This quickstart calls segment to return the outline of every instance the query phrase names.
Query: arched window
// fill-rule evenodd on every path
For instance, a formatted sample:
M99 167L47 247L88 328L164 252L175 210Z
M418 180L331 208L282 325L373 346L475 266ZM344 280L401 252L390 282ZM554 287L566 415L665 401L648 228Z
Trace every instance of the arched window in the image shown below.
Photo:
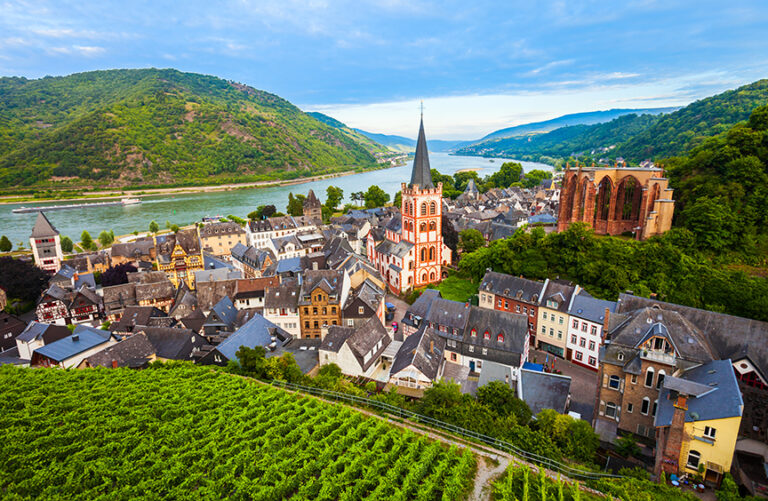
M652 411L651 413L653 417L655 417L657 412L658 404L658 400L654 400L652 407Z
M473 328L470 333L471 335L471 337L475 338L477 336L477 332L475 328Z
M426 261L426 248L422 248L421 251L421 260L422 262Z
M429 250L429 260L432 261L435 259L435 247L430 247Z
M504 341L504 337L503 333L499 333L497 336L497 342L499 343L503 343Z
M490 332L486 330L483 336L484 340L490 340Z
M436 214L436 204L433 200L430 204L429 212L431 216L432 215Z
M698 451L694 450L690 450L688 454L687 464L686 467L694 470L698 470L699 462L700 464L701 455Z
M607 402L606 404L605 415L610 418L615 418L617 413L617 407L615 403L611 402Z
M430 221L429 224L429 230L432 231L436 230L436 223L434 221Z
M424 273L422 275L422 282L427 282L427 275L428 274Z
M407 269L412 270L414 269L414 263L413 261L409 261L409 268Z
M656 388L660 389L663 383L665 376L665 372L664 370L660 370L657 377Z
M609 387L613 389L619 389L620 385L620 380L619 376L615 375L611 375L609 379Z
M423 216L427 215L427 206L426 202L422 202L421 207L421 215Z
M645 386L648 387L652 387L653 385L654 374L654 370L652 366L647 369L645 380Z
M427 226L426 223L422 222L419 227L421 232L425 232L427 230Z
M648 397L644 397L642 401L641 408L641 414L646 415L648 415L649 410L650 406L650 400Z
M433 281L435 280L435 274L436 273L432 272L430 274L430 280Z

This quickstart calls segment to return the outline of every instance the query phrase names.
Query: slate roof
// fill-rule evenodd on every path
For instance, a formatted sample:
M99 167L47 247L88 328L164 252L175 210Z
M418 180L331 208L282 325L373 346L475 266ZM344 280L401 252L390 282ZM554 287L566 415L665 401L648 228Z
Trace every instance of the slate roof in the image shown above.
M255 315L239 329L216 347L216 351L229 360L236 360L236 353L242 345L251 348L258 346L267 348L273 341L278 345L284 345L287 341L291 339L291 336L280 328L260 315Z
M436 380L444 354L445 346L445 340L437 334L431 329L426 329L423 323L418 331L406 337L396 356L391 367L390 374L394 375L412 364L414 367L431 380Z
M401 259L407 256L411 249L413 249L414 245L413 243L403 240L395 244L391 249L390 254Z
M322 204L316 196L313 190L310 189L306 197L303 201L303 207L310 208L320 208Z
M137 305L135 284L130 283L120 285L105 287L102 290L104 304L106 312L109 313L122 309L129 305Z
M606 307L611 313L615 312L617 304L615 301L610 301L593 298L585 293L579 293L573 300L569 313L571 316L590 321L599 324L603 324L605 317L605 313Z
M71 333L67 327L58 325L41 323L36 321L31 321L26 327L22 333L18 335L16 339L28 343L35 340L43 339L42 340L44 344L48 344L63 338L68 337Z
M427 145L422 118L420 124L415 153L410 184L411 187L418 184L421 189L430 189L435 188L432 181Z
M0 310L0 351L4 351L13 347L16 346L16 337L25 331L28 326L22 320L15 316ZM10 334L10 338L5 336Z
M549 214L537 214L528 218L528 224L553 224L557 223L557 218Z
M386 330L377 317L373 316L366 322L354 330L352 334L346 339L346 342L358 362L363 371L367 371L391 342L391 340ZM366 354L373 350L380 340L382 345L366 363L364 360Z
M134 335L140 333L144 333L149 341L154 346L157 357L172 360L191 360L194 348L200 348L206 344L203 337L195 334L192 330L188 329L161 327L137 326L134 330Z
M315 289L320 288L330 295L336 295L336 300L329 298L329 304L339 304L342 290L344 275L344 271L330 270L306 270L303 276L303 280L300 293L299 304L311 304L310 300L304 300L304 296L309 296Z
M425 289L413 304L407 310L403 317L403 322L409 325L416 327L417 321L426 319L433 301L437 298L441 298L439 290L433 289Z
M628 312L641 308L656 305L665 310L677 312L685 317L692 324L696 326L721 359L729 358L735 361L748 357L751 362L761 373L765 378L768 374L768 322L765 322L673 304L626 294L620 294L617 308L617 312Z
M301 261L301 257L291 257L293 258L282 259L277 261L277 265L276 269L277 273L300 273L302 270Z
M132 259L137 259L142 256L149 256L155 245L153 238L141 238L132 242L120 243L116 243L111 246L110 251L111 255L115 256L119 256Z
M571 298L576 289L574 285L560 281L554 280L548 280L540 299L540 306L550 308L560 312L567 313ZM551 308L547 306L547 300L551 299L558 302L558 308Z
M198 270L194 272L195 279L195 283L202 282L210 282L242 278L242 273L238 270L226 268L220 268L216 269L212 269Z
M283 308L296 310L299 297L299 287L294 286L280 285L282 286L268 287L265 292L264 307L269 309L274 308L278 309Z
M532 304L538 304L544 283L519 277L491 271L487 271L480 285L480 291L490 292L494 294Z
M186 316L180 319L179 321L184 327L193 331L194 332L199 332L202 328L205 322L205 316L200 309L196 309Z
M238 223L226 221L228 222L218 222L206 224L200 229L200 237L204 238L227 235L245 234L245 231Z
M166 277L164 282L140 283L135 284L135 293L137 301L152 301L164 299L169 299L175 297L175 289L172 283Z
M198 302L198 307L204 311L208 311L223 298L227 297L231 299L235 297L237 285L237 279L226 280L211 282L201 282L196 284L196 290Z
M220 301L213 306L204 325L219 325L226 326L228 330L233 328L237 319L237 313L238 311L229 297L223 297Z
M119 321L111 324L109 328L110 332L132 332L135 325L148 325L151 317L163 317L167 315L164 312L153 306L129 306L125 308L122 316Z
M320 350L338 353L346 341L352 336L355 331L355 327L332 325L328 327L327 335L323 339L319 348Z
M150 359L155 353L155 347L148 339L145 334L135 334L87 358L88 363L91 367L95 367L99 366L113 368L113 362L117 362L117 367L140 367Z
M38 213L30 238L47 238L54 237L60 234L55 228L50 222L42 211Z
M390 219L387 223L385 227L386 229L395 233L400 233L402 228L402 220L400 215L396 215Z
M456 329L461 333L467 324L470 311L470 307L468 303L463 303L440 298L434 298L426 318L428 322L435 324L435 328L439 325L447 327L451 329Z
M699 385L712 390L702 394L698 397L689 397L687 401L686 422L710 420L741 416L743 411L743 402L731 360L727 359L713 361L686 371L678 378L667 377L659 394L657 414L655 420L655 426L670 426L674 410L674 397L670 401L670 394L675 395L675 388L692 390L699 394ZM681 379L695 384L688 388L675 379ZM672 379L668 385L667 379Z
M109 341L112 335L109 331L94 328L83 325L78 325L70 336L61 339L36 349L34 352L57 362L61 362Z
M525 369L521 369L520 374L520 391L521 397L526 403L532 411L533 415L537 415L542 409L553 409L562 414L566 412L566 406L570 392L571 378L566 376Z
M528 328L528 319L527 315L516 314L498 310L494 310L471 306L469 312L463 335L463 343L491 349L519 354L524 353ZM488 330L491 339L484 339L484 334ZM503 342L498 341L498 334L503 334ZM509 361L515 365L519 364L519 359ZM476 337L471 336L472 329L476 329Z

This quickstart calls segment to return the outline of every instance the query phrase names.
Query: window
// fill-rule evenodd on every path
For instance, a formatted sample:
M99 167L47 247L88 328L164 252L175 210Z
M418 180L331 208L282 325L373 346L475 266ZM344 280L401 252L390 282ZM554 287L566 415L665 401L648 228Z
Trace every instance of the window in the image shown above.
M577 342L577 336L575 335L571 335L571 343L575 345Z
M554 329L552 328L550 328L549 332L549 336L552 337L554 337Z
M502 300L500 299L499 298L497 303L498 307L501 307L502 305Z
M632 413L633 411L633 404L631 403L627 403L626 409L628 413Z
M336 307L334 306L332 307L331 308L331 312L332 314L336 314Z
M711 439L715 439L716 433L716 429L709 426L705 426L704 435L706 437Z
M619 389L620 385L620 380L619 376L615 375L611 375L609 379L609 387L613 389Z
M475 338L477 334L477 333L476 329L472 328L470 333L471 335L471 337Z
M617 407L615 403L611 402L607 402L605 412L606 417L615 418L617 413Z
M654 374L654 370L651 366L647 370L645 380L645 386L648 387L652 387L653 385Z
M470 352L474 352L474 346L470 345L468 347L468 351Z
M632 375L631 378L631 382L632 384L636 384L637 382L637 377L636 375Z
M594 366L596 365L596 358L594 357L589 357L589 365Z
M686 466L691 469L697 470L700 462L701 456L699 452L694 450L690 450L688 455L687 464Z
M318 313L318 309L317 307L313 307L313 315L317 315Z
M529 314L532 318L535 314L535 312L533 308L531 308Z
M648 414L650 406L650 402L649 398L645 397L642 401L641 410L641 414L646 415Z
M456 361L457 360L457 356L456 353L451 353L451 359L452 361Z
M594 341L590 341L589 344L589 349L590 351L594 351L595 349L595 343Z
M545 312L547 311L543 312L542 316L543 320L547 320L547 312Z
M579 342L579 346L583 348L584 347L586 346L586 339L583 337L581 337Z
M307 315L309 314L309 310L306 306L304 309L304 314Z
M483 336L484 340L490 340L490 332L486 330Z
M314 325L313 323L315 329L319 328L319 324L318 321L314 321Z
M520 313L520 307L519 305L515 305L515 311L518 313ZM505 308L507 307L505 303Z
M432 215L436 214L436 204L433 200L430 204L429 213Z
M347 325L351 327L352 325L353 327L354 323L353 319L348 319L347 321Z
M502 343L504 342L504 335L501 333L497 335L497 342Z
M420 211L422 216L427 215L427 206L426 202L423 202L421 205Z
M579 323L580 322L576 319L573 319L572 326L574 329L578 329Z
M323 315L327 315L327 307L322 307L322 313Z
M310 328L310 323L309 321L305 321L304 324L305 328Z
M419 229L421 232L425 232L427 229L426 223L422 222L419 227Z
M434 221L430 221L429 224L429 230L436 230L436 223Z
M591 334L593 335L597 335L597 326L592 326L591 329Z
M364 307L360 306L359 308L358 306L358 314L364 314Z
M544 326L542 326L542 334L546 334L546 327Z
M575 359L578 361L582 361L583 357L583 355L582 353L577 351L576 353L575 351Z
M483 355L487 355L487 348L482 348L482 353Z
M564 317L560 316L559 319L559 324L562 325L564 324Z
M557 334L558 339L562 339L563 335L561 330L558 330L558 336Z
M587 327L588 327L587 323L582 323L581 328L582 332L587 332Z
M662 385L665 378L665 372L662 370L660 370L658 376L657 375L656 389L660 389Z
M652 411L651 413L654 418L656 415L657 410L658 406L658 400L655 400L652 407Z

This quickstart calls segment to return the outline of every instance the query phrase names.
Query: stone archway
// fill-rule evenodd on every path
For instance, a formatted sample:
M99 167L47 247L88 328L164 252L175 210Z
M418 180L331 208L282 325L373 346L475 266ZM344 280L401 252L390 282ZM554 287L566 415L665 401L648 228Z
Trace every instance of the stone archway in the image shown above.
M639 181L631 174L620 179L616 189L616 200L613 217L619 224L617 230L613 233L620 233L628 231L634 231L639 224L641 208L643 187Z

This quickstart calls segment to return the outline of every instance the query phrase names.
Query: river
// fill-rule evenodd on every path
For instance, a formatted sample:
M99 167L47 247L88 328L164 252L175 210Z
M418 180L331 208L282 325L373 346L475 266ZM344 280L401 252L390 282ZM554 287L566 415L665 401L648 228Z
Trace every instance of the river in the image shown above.
M103 230L112 230L118 235L147 230L150 222L155 219L162 229L167 221L180 226L199 221L205 216L232 214L244 218L259 205L274 204L279 211L285 212L289 192L306 194L310 188L324 202L326 188L331 185L341 187L345 195L342 203L351 203L349 196L352 192L365 191L370 185L377 185L392 196L401 189L401 183L410 181L411 166L410 162L405 166L286 186L242 189L227 191L148 196L142 198L142 204L127 206L110 206L97 208L64 210L47 212L46 216L62 235L67 235L74 241L78 241L83 230L88 230L94 239ZM29 237L38 213L12 214L12 209L23 206L61 205L76 202L44 202L34 202L0 205L0 235L6 235L16 247L19 242L24 242L25 249L29 247ZM465 156L455 156L444 153L430 153L431 167L449 176L462 169L474 169L482 177L495 172L503 162L509 161L498 157L491 162L488 158ZM552 166L531 162L520 162L526 171L533 169L552 170ZM90 198L87 202L97 201Z

